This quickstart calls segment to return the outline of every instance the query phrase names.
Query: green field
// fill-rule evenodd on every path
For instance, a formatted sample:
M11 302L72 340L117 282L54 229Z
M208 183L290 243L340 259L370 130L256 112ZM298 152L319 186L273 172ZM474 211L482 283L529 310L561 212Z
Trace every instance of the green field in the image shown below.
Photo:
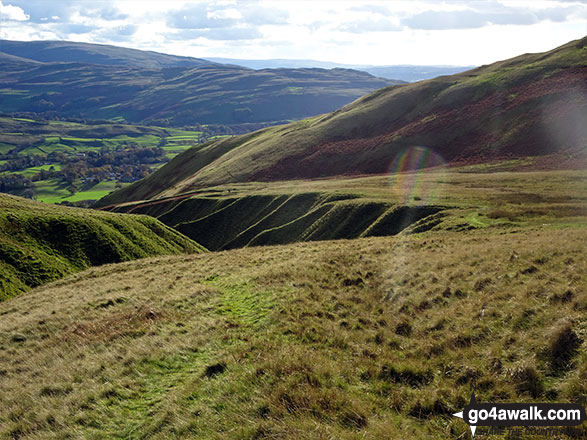
M60 170L61 166L60 164L46 164L44 165L35 167L31 167L24 170L18 173L30 178L42 170L46 170L47 171L53 168L53 169L57 171Z
M47 203L75 202L89 200L98 200L116 189L128 185L128 183L109 181L100 182L96 184L84 186L82 182L79 182L79 187L83 188L72 195L67 189L68 185L64 184L57 179L50 179L35 183L36 193L36 200Z
M0 142L0 154L5 154L14 149L14 145L9 144L2 142Z
M19 174L31 180L40 170L50 170L59 171L67 164L49 160L51 154L64 153L66 160L79 160L84 161L88 154L116 154L132 148L137 149L155 148L161 145L165 153L154 161L149 161L144 164L153 170L157 169L168 160L185 151L201 141L202 131L185 131L178 129L109 124L101 125L87 125L78 123L59 121L36 121L20 118L0 118L0 155L5 154L7 159L0 159L0 166L12 161L29 156L48 157L45 164L17 170L0 171L0 175ZM117 182L111 180L103 181L91 188L84 188L83 178L76 179L75 186L79 191L72 195L67 185L58 178L51 177L47 180L35 181L34 186L37 200L50 203L73 202L88 200L98 200L113 191ZM128 186L117 178L122 187ZM133 165L141 165L141 161L136 161ZM8 156L9 151L16 152Z
M58 179L49 179L43 181L35 182L36 196L39 201L43 201L49 203L58 203L64 200L64 198L71 196L71 193L67 189L67 184L62 182Z

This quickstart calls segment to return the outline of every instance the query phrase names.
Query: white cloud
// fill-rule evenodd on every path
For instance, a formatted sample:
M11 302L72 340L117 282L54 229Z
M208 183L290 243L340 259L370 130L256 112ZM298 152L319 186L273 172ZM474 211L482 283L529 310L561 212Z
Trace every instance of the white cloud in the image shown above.
M455 29L471 29L494 25L532 25L544 21L563 22L569 19L580 15L585 10L580 5L564 7L559 6L546 8L514 7L505 5L496 1L472 2L467 9L447 11L429 10L415 14L402 20L402 24L414 29L432 30Z
M357 33L374 32L382 32L399 31L403 29L395 20L387 19L382 19L363 19L344 24L338 29L345 32Z
M25 21L29 20L30 16L24 12L22 8L15 6L9 4L5 5L0 0L0 19L4 20Z
M347 0L248 0L242 1L132 0L3 0L0 37L14 40L59 39L109 44L122 44L127 47L196 57L265 58L307 58L353 64L484 64L521 53L544 51L585 35L587 11L585 2L529 0L452 0L436 1L422 0L385 2L372 0L362 2Z

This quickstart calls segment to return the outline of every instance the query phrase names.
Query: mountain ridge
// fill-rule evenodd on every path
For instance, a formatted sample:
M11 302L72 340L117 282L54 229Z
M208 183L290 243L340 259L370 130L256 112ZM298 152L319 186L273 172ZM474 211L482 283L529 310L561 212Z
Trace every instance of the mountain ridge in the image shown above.
M196 67L208 65L218 65L218 63L198 58L172 55L151 51L147 51L105 44L87 43L56 40L21 41L11 40L0 40L0 52L34 60L40 62L77 62L110 65L127 65L131 64L136 67L149 68L182 67Z
M368 73L345 69L283 69L257 71L243 67L209 63L193 66L169 65L161 68L151 57L161 64L162 54L146 55L142 51L129 52L125 49L107 46L115 52L109 59L107 55L96 58L95 54L85 53L85 57L66 55L57 62L22 61L10 54L0 57L3 68L0 72L0 111L6 113L31 113L44 119L65 118L97 119L167 126L192 126L196 124L213 124L272 123L298 119L334 110L367 93L385 86L404 82L374 77ZM5 42L0 48L0 53L7 48L15 48ZM36 54L36 59L43 60L52 57ZM102 65L81 61L103 61ZM15 49L21 58L27 54Z

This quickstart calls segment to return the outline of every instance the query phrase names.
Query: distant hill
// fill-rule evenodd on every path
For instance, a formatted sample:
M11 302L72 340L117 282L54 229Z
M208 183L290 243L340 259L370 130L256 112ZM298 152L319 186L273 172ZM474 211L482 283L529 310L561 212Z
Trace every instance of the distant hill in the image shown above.
M392 78L412 82L435 78L436 77L446 75L451 75L469 70L476 66L422 66L398 65L396 66L368 66L364 68L357 67L358 69L369 73L377 77Z
M450 75L462 72L473 68L476 66L446 66L424 65L391 65L381 66L349 64L343 64L314 60L292 59L273 59L255 60L224 58L211 57L206 59L210 61L227 64L242 66L254 69L279 68L324 68L328 69L337 68L343 68L361 70L375 76L390 79L412 82L433 78L444 75Z
M6 53L0 52L0 63L4 66L13 64L14 65L21 65L26 64L34 66L42 64L43 63L30 59L24 58Z
M216 65L217 63L201 59L164 54L150 51L145 51L108 45L61 41L32 41L28 42L5 40L0 40L0 52L45 63L61 62L70 63L84 63L108 65L120 65L138 67L151 69L177 67L195 67Z
M211 62L108 46L60 42L2 42L0 48L0 94L0 113L29 112L46 119L68 117L122 121L147 124L179 126L197 124L231 124L281 122L316 115L334 110L374 90L403 82L374 77L368 73L347 69L267 69L256 71L244 67L215 64Z
M462 73L398 87L387 87L366 96L334 112L287 125L268 128L251 134L221 140L193 147L150 176L101 200L100 205L175 196L215 185L234 182L265 181L386 173L402 154L419 147L421 154L412 158L414 168L442 163L479 163L499 159L512 159L530 156L543 158L553 154L560 155L555 159L543 161L543 167L584 166L587 129L584 119L587 109L587 37L545 53L527 54Z
M35 202L8 195L0 194L0 301L70 273L77 272L92 266L125 261L150 256L204 252L205 248L149 216L127 216L75 208L69 208Z

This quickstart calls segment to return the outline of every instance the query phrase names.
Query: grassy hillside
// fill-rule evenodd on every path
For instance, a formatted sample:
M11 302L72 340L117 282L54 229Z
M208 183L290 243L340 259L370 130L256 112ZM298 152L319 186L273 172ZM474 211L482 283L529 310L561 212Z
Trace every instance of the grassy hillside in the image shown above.
M436 166L446 163L479 163L497 159L540 157L534 168L586 167L587 127L583 121L587 106L587 92L584 79L587 74L587 39L572 42L546 53L525 55L459 74L398 87L383 88L334 112L287 125L268 128L250 135L222 140L191 149L148 178L109 196L101 201L102 205L178 195L209 186L235 182L260 181L383 173L400 169Z
M159 255L200 252L204 250L201 246L152 218L144 216L129 216L48 205L6 195L0 195L0 301L19 294L31 288L93 266Z
M0 436L6 438L169 439L270 439L445 439L470 438L467 425L450 414L462 410L469 400L471 383L476 383L479 402L577 402L587 394L587 256L585 223L563 226L549 214L537 226L498 226L465 231L431 231L421 234L243 249L198 255L158 258L93 268L0 304ZM558 435L568 439L586 436L585 423L575 436Z
M346 69L280 69L255 71L247 68L206 62L201 65L167 65L156 60L151 64L152 54L136 51L129 53L129 61L120 63L129 49L96 46L104 56L104 64L94 64L102 57L87 51L86 45L78 50L70 47L64 57L53 57L48 49L31 55L40 60L64 59L68 62L19 63L17 58L0 57L3 67L0 71L0 112L31 112L46 119L72 117L177 126L200 124L234 124L284 121L303 118L334 110L369 92L398 82L374 77L367 73ZM35 48L18 53L22 58ZM54 42L46 42L50 46L59 44ZM60 53L65 49L58 47L56 51ZM20 43L25 46L39 43Z
M162 201L157 203L134 204L118 207L115 211L147 214L153 216L189 237L198 237L204 246L212 250L258 245L291 243L295 242L388 235L393 235L427 217L440 218L436 214L443 210L443 206L399 206L382 199L363 198L359 195L350 193L308 192L287 194L277 193L222 196L206 193L195 196Z

